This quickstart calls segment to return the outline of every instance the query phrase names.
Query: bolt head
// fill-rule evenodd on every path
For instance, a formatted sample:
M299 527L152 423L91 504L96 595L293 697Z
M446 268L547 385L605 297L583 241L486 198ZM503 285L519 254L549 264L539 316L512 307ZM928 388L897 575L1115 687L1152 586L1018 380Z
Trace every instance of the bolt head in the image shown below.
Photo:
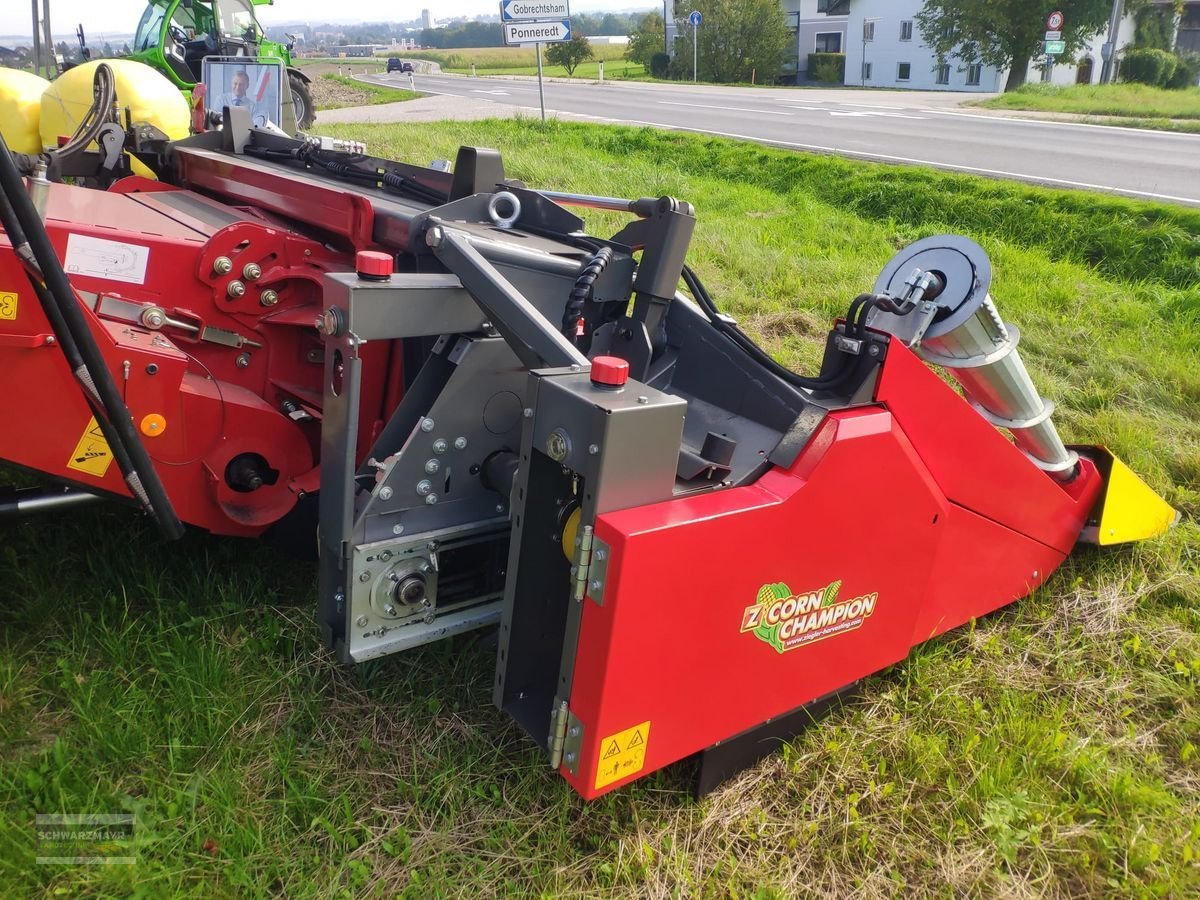
M432 625L435 620L435 615L431 612L425 615L423 619L424 623L428 625Z
M573 764L576 758L576 754L573 752L568 752L565 756L565 761L569 764Z
M428 562L423 562L419 567L419 571L423 574L429 575L434 571L432 565Z
M435 248L440 247L444 239L444 233L442 229L438 227L430 228L426 235L426 241L428 247Z
M505 504L501 503L497 503L494 510L498 513L503 513L505 510Z
M533 418L533 408L523 408L523 418Z
M589 585L589 590L594 591L599 591L602 586L602 582L599 580L592 580Z
M440 464L438 460L434 458L431 458L425 463L424 468L425 472L429 474L433 474L438 472L440 468Z
M448 448L448 443L445 439L439 438L433 442L433 448L434 452L440 454L446 452Z
M251 358L249 353L241 353L235 360L235 365L239 368L247 368L250 364Z
M379 555L379 560L386 562L390 560L393 555L392 551L388 550L383 550Z
M460 451L466 449L468 443L466 437L460 436L455 439L454 444L455 449Z
M428 433L434 429L435 425L434 421L430 418L426 417L421 420L420 425L421 430Z
M589 455L595 455L599 454L600 450L599 445L595 444L591 444L588 448Z
M363 572L358 576L358 580L363 583L364 583L370 580L371 576L369 572Z
M220 256L213 261L213 270L216 275L225 275L232 271L233 265L231 258Z
M384 605L383 609L386 614L390 616L395 616L397 613L396 607L391 603L388 603Z
M278 293L274 290L270 289L265 289L260 296L260 303L262 306L269 307L276 305L279 301Z
M428 480L422 480L417 484L416 489L417 493L422 496L427 495L432 491L432 483Z
M398 535L402 534L404 530L404 526L400 524L393 525L392 531L394 535Z
M365 627L368 622L368 618L364 615L359 615L355 621L357 627Z
M380 489L379 494L380 499L385 500L389 500L393 495L393 489L386 486Z
M254 280L262 276L262 272L261 267L256 263L251 262L245 265L242 272L243 278L247 280Z
M427 505L435 505L438 501L438 495L434 493L431 493L425 496L425 501Z
M246 289L244 283L237 280L229 282L226 289L227 294L229 297L234 299L242 297L245 293Z
M641 395L643 396L638 396L637 401L640 405L646 405L650 402L648 396Z

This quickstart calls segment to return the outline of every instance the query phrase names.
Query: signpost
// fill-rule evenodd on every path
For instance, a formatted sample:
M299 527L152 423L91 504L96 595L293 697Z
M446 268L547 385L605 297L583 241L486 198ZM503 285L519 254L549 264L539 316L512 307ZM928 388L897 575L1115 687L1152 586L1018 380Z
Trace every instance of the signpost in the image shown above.
M1048 67L1053 66L1056 56L1065 53L1066 44L1062 37L1062 28L1065 20L1062 11L1055 11L1048 16L1046 22L1047 31L1044 36L1044 51L1046 55L1046 63Z
M703 18L700 12L693 10L688 17L688 22L691 26L693 30L693 79L694 83L698 81L698 65L697 42L698 27L702 24Z
M1062 11L1055 11L1050 14L1047 19L1047 29L1050 31L1060 31L1064 23L1064 17Z
M542 122L546 119L545 107L543 70L541 50L542 42L569 42L571 38L569 0L500 0L500 15L505 45L517 45L534 44L537 61L539 96Z

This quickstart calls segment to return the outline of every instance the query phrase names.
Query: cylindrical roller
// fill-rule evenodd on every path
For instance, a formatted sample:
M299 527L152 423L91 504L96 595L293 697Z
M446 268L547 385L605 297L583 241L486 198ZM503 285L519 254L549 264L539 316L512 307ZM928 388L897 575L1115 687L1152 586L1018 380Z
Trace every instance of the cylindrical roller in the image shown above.
M913 268L935 273L946 285L936 298L937 312L915 349L928 362L946 368L962 386L966 400L992 424L1010 431L1018 447L1040 468L1065 481L1074 476L1078 456L1065 447L1052 421L1053 405L1041 398L1017 351L1019 331L1002 320L989 293L991 269L986 254L978 245L962 237L946 236L922 240L905 249L887 265L876 284L876 292L902 297ZM900 335L914 328L918 312L902 317L886 314L871 317L869 325Z

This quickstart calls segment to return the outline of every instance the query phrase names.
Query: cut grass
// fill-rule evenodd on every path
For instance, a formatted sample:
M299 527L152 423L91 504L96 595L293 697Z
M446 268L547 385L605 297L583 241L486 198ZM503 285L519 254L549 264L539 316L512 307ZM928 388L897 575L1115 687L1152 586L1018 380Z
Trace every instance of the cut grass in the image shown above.
M972 105L993 108L1069 113L1093 116L1121 117L1149 123L1156 119L1175 120L1200 120L1200 88L1169 90L1136 84L1055 86L1046 84L1027 84L1016 90Z
M1106 442L1185 513L1185 522L1165 539L1113 551L1081 550L1027 601L919 647L907 661L867 680L864 695L700 803L689 799L687 770L676 766L585 806L547 768L542 753L488 703L495 650L484 636L461 638L346 671L319 650L310 612L315 570L265 545L194 534L164 546L135 515L110 507L2 526L0 595L0 896L51 893L97 895L480 896L968 896L1195 895L1200 889L1200 533L1193 521L1200 512L1200 299L1196 267L1200 212L930 172L809 156L698 136L570 124L507 121L328 128L367 141L373 154L413 160L452 156L459 143L501 147L509 174L535 186L619 196L677 196L697 204L699 222L690 259L720 303L789 365L812 372L825 328L901 245L947 229L968 232L992 254L997 305L1023 331L1022 352L1069 442ZM33 814L123 811L138 816L137 866L34 866ZM590 230L607 236L625 220L613 213L586 213Z
M325 100L317 108L325 110L365 105L375 105L400 102L416 99L422 96L419 92L383 86L334 73L325 73L320 78L348 90L338 94L337 99Z

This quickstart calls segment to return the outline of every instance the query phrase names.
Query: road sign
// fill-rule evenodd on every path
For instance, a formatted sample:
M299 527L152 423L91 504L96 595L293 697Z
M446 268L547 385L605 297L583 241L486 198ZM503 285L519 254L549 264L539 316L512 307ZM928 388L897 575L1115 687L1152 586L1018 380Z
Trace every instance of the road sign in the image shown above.
M1058 40L1060 41L1045 41L1045 51L1047 55L1051 56L1063 54L1065 51L1065 41Z
M1048 16L1047 21L1047 29L1051 31L1056 31L1062 28L1064 21L1064 17L1062 11L1055 11Z
M1057 41L1062 40L1062 31L1046 31L1044 37L1044 41Z
M1102 45L1101 52L1102 58L1105 62L1110 61L1112 54L1112 43L1106 42Z
M502 23L504 40L505 44L526 44L535 43L566 42L571 40L571 29L569 20L564 20L529 22L525 23Z
M549 20L568 18L570 14L568 0L503 0L500 6L502 22Z
M702 24L703 18L699 11L692 11L688 18L688 24L694 27L696 27Z

